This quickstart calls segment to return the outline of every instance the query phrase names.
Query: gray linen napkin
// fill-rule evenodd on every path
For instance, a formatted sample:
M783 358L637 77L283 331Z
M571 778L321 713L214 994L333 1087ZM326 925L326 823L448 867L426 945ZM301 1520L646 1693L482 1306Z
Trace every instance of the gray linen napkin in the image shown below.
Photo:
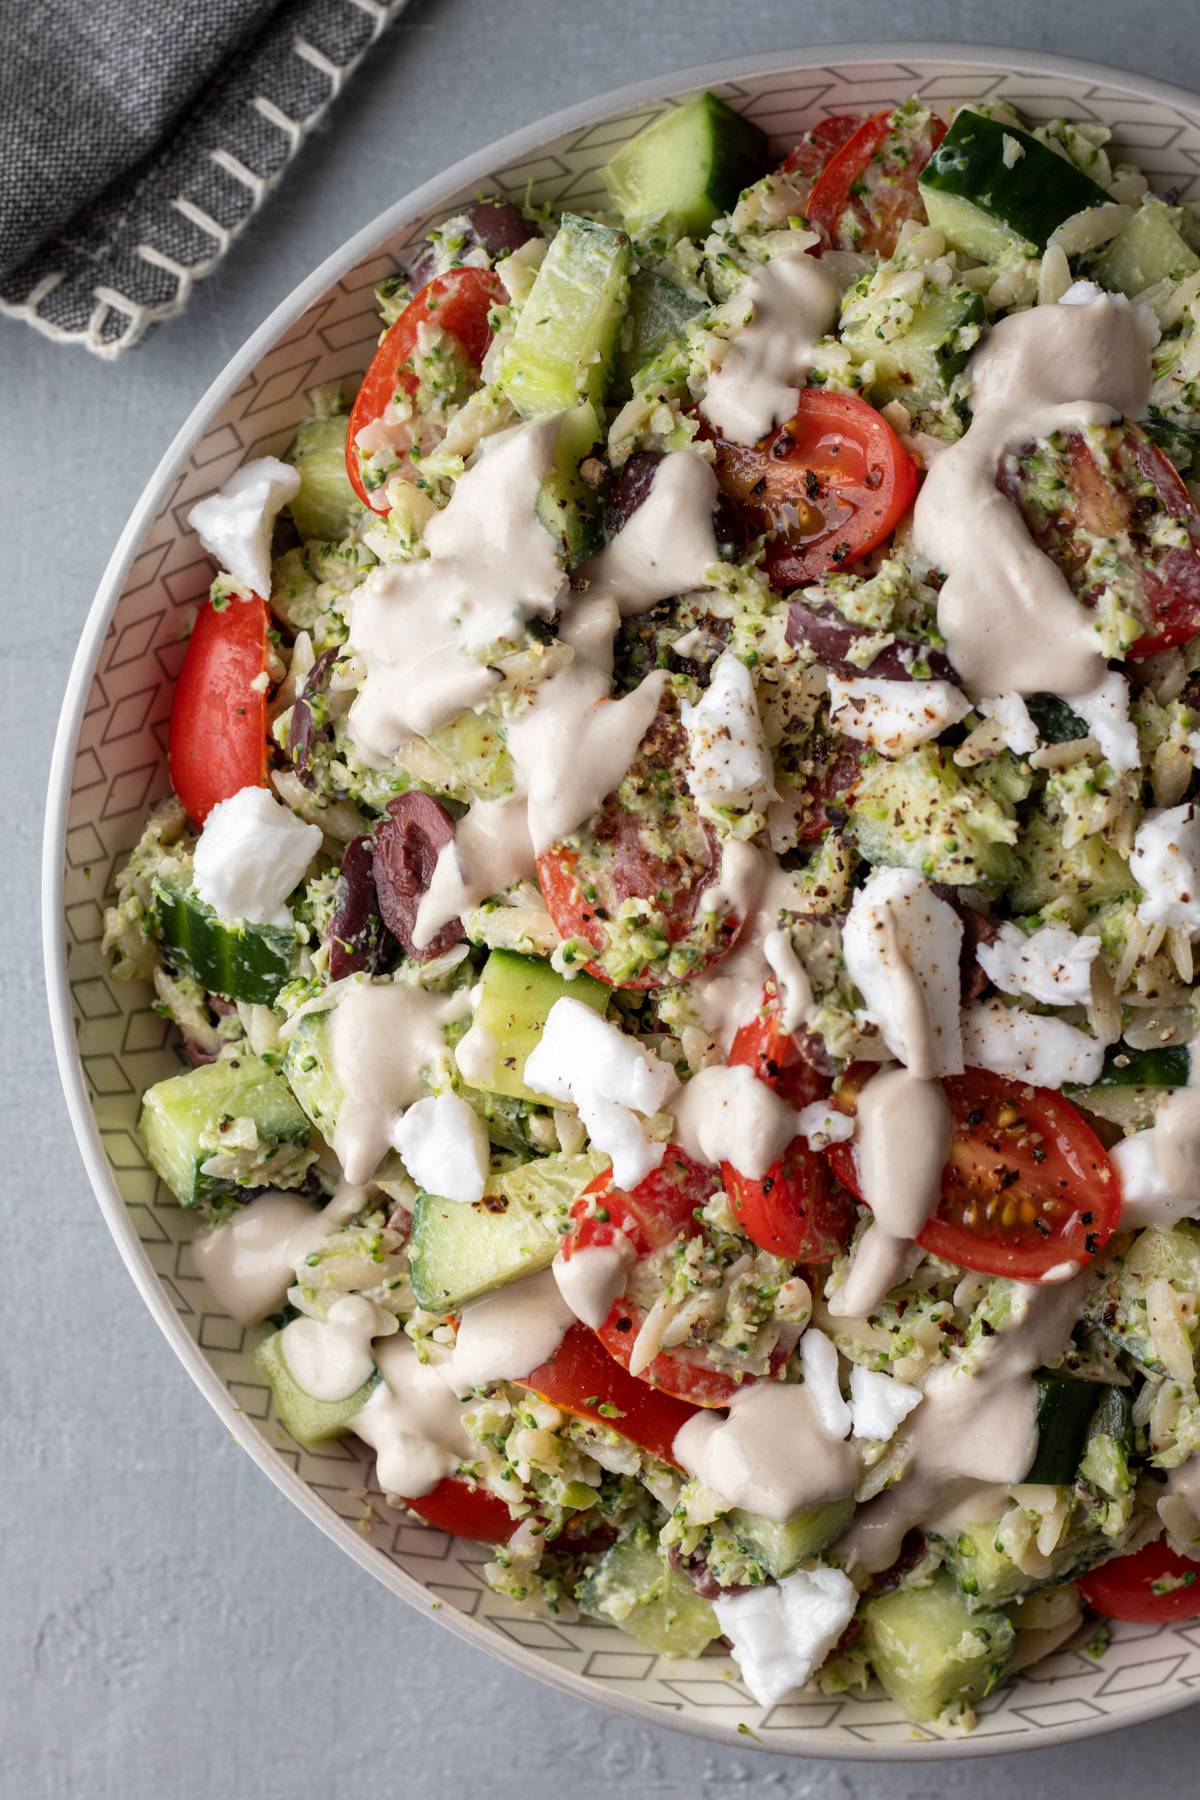
M407 0L0 0L0 311L25 319L49 337L113 358L140 341L154 324L183 308L195 281L213 270L349 76Z

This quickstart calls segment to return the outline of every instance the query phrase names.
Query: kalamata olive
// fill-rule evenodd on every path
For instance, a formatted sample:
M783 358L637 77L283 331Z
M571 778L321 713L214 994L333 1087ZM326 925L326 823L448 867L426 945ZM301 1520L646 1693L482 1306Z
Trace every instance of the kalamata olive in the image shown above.
M409 956L422 962L443 954L465 936L460 920L451 920L422 948L413 947L413 935L420 903L431 882L440 849L454 838L454 821L443 805L422 792L410 791L388 802L387 817L376 829L373 858L374 879L383 920Z
M397 954L397 947L382 918L374 877L372 840L365 834L351 841L345 848L334 896L334 906L325 937L329 947L329 973L333 981L360 971L374 975L385 969Z
M663 459L662 452L640 451L630 456L613 483L605 500L604 519L605 530L610 537L621 531L648 496L659 464Z
M957 681L956 671L943 652L911 640L895 641L881 650L865 669L852 662L849 654L857 640L864 635L864 631L835 613L810 607L794 600L789 606L786 634L787 641L794 645L805 643L813 649L821 663L843 677L850 679L868 676L874 679L913 680L911 662L918 659L928 667L931 678L953 682Z
M471 228L478 242L494 260L499 260L513 252L532 239L540 235L537 228L527 220L515 205L508 201L484 200L474 206L469 215Z
M301 691L294 704L288 728L288 751L302 783L310 788L316 784L310 768L313 745L326 729L316 725L312 702L326 691L339 650L335 645L317 657L308 673Z
M988 979L978 960L977 952L980 944L991 944L998 936L997 928L987 916L965 900L959 889L947 884L932 883L932 891L953 908L963 925L963 933L960 948L960 982L961 1000L964 1005L980 998L988 985Z

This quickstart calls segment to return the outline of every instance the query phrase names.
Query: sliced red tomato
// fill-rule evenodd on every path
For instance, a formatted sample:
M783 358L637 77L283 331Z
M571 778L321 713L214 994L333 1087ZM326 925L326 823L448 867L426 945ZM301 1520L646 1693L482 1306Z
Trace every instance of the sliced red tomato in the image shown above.
M699 1235L702 1228L695 1214L721 1185L720 1173L693 1162L681 1149L670 1145L661 1167L628 1192L613 1185L610 1171L597 1176L577 1198L570 1210L571 1228L562 1245L565 1261L582 1249L610 1245L623 1233L639 1259L666 1247L678 1237ZM724 1407L745 1384L704 1362L702 1352L675 1350L660 1352L635 1379L699 1407ZM638 1305L622 1295L596 1334L609 1356L627 1371L645 1314Z
M1186 485L1170 460L1130 420L1116 424L1034 445L1003 465L998 485L1016 502L1035 541L1055 560L1082 601L1093 603L1104 585L1115 589L1125 607L1144 622L1146 629L1125 654L1134 660L1186 643L1200 633L1200 516ZM1094 553L1096 539L1121 539L1115 556L1106 558L1102 583L1096 576ZM1175 534L1162 531L1169 522L1179 528Z
M517 1382L565 1412L609 1428L676 1468L673 1450L675 1435L697 1410L666 1392L655 1390L631 1375L605 1350L594 1330L579 1322L569 1329L554 1356Z
M245 787L266 784L266 693L254 685L266 666L267 607L260 597L232 598L219 608L208 600L199 611L176 683L169 726L168 760L173 786L188 815L201 825L213 807Z
M457 1477L446 1477L428 1495L405 1499L404 1504L434 1526L450 1534L486 1543L503 1543L508 1541L516 1530L518 1521L512 1519L504 1502L489 1492Z
M868 118L841 145L825 165L809 197L808 218L828 248L891 256L903 222L925 217L917 183L919 175L948 129L943 121L901 108L883 111Z
M785 174L799 173L815 176L824 168L831 157L858 129L862 122L860 114L837 114L823 119L803 134L791 150L781 166Z
M700 816L685 779L689 745L670 689L627 774L590 822L570 840L553 846L538 858L538 876L547 908L561 936L582 938L603 956L620 940L615 923L624 901L648 900L662 918L664 935L653 942L644 961L638 953L630 963L587 961L587 971L613 985L642 990L699 973L731 946L743 922L735 913L716 915L700 909L700 896L717 873L720 857L715 833Z
M1176 1554L1162 1537L1134 1553L1114 1559L1078 1578L1082 1595L1096 1611L1111 1619L1140 1623L1168 1623L1200 1616L1200 1563Z
M489 314L494 305L505 303L508 295L497 277L490 271L466 266L431 279L412 300L383 337L361 383L349 419L346 441L346 466L352 486L363 503L377 511L387 512L380 487L370 488L364 478L364 466L370 461L357 441L361 431L381 418L395 397L414 394L419 383L411 363L422 325L438 326L457 341L470 372L479 370L492 336Z
M737 510L750 536L766 535L765 567L773 587L783 590L810 583L832 569L841 570L861 559L889 537L915 500L918 482L917 468L887 421L862 398L810 388L801 390L795 415L776 431L752 445L737 444L703 426L700 435L715 443L715 474L721 489Z
M720 1165L724 1186L745 1233L760 1248L797 1262L814 1263L829 1261L853 1234L855 1207L834 1182L826 1159L799 1135L759 1181L744 1175L727 1162ZM797 1109L829 1094L829 1084L802 1056L793 1037L780 1023L777 996L769 989L755 1018L738 1030L730 1050L729 1064L750 1066L757 1077Z
M1116 1231L1121 1209L1118 1177L1100 1141L1071 1102L1051 1090L1015 1083L983 1070L970 1070L942 1081L954 1122L950 1155L943 1176L940 1206L917 1240L928 1251L965 1269L1035 1282L1065 1262L1087 1263ZM841 1143L825 1152L840 1182L861 1197L853 1146ZM834 1104L853 1112L859 1090L877 1069L874 1065L855 1065L835 1090Z

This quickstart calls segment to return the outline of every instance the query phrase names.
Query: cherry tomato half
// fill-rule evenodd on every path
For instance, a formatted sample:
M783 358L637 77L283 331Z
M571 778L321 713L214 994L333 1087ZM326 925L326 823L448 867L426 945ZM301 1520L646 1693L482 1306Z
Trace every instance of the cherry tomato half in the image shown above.
M1096 1611L1111 1619L1141 1623L1166 1623L1200 1616L1200 1563L1177 1555L1162 1537L1134 1553L1108 1562L1078 1578L1083 1596Z
M676 1434L697 1409L631 1376L604 1348L594 1330L578 1322L567 1333L553 1356L514 1385L529 1389L563 1411L611 1429L676 1468L673 1447Z
M369 490L363 478L364 464L369 460L357 440L362 430L382 417L391 401L400 393L413 395L419 383L411 363L421 325L437 325L457 341L465 360L474 372L480 368L492 335L489 317L492 306L505 303L508 294L492 271L470 267L451 270L425 284L382 338L360 386L349 419L346 441L346 466L351 483L361 502L379 512L388 512L381 487Z
M486 1543L503 1543L508 1541L516 1530L518 1522L512 1518L505 1503L489 1492L457 1477L446 1477L425 1496L404 1499L404 1504L432 1525L450 1534Z
M752 536L767 534L765 565L771 584L781 591L812 582L832 569L840 570L858 561L889 537L914 501L918 483L916 467L888 422L860 397L808 387L800 391L795 415L776 431L752 445L737 444L703 426L700 435L714 442L716 479Z
M855 1218L854 1206L832 1181L828 1162L799 1135L759 1181L744 1175L727 1163L720 1165L724 1186L745 1233L760 1248L797 1262L816 1263L830 1260L851 1237ZM757 1077L797 1109L826 1096L830 1084L803 1059L794 1039L780 1024L777 997L769 990L757 1016L736 1033L728 1059L731 1065L748 1065Z
M584 1249L612 1244L623 1233L640 1259L666 1247L680 1236L697 1236L702 1230L695 1214L721 1185L720 1173L695 1163L675 1146L669 1146L662 1166L628 1192L613 1185L610 1171L597 1176L577 1198L570 1209L571 1229L561 1248L565 1260ZM701 1351L662 1350L635 1379L699 1407L724 1407L745 1384L704 1362ZM638 1305L624 1296L618 1298L596 1335L610 1357L627 1371L645 1314Z
M821 232L825 247L891 256L903 222L925 217L917 184L918 176L948 129L936 116L917 123L903 109L883 111L866 119L826 163L809 197L808 216L813 228Z
M943 1176L940 1206L917 1240L929 1252L966 1269L1032 1282L1066 1262L1087 1263L1117 1229L1121 1202L1117 1174L1098 1138L1071 1103L1051 1090L1014 1083L984 1070L970 1070L942 1081L954 1122L950 1155ZM826 1154L840 1181L861 1198L856 1162L851 1144L832 1145ZM853 1112L858 1091L877 1069L862 1064L853 1067L835 1091L834 1104Z
M833 155L858 129L862 123L861 116L853 114L837 114L825 118L805 132L793 147L781 166L782 172L788 174L800 173L813 176L818 175Z
M255 685L266 664L267 607L259 596L243 598L231 598L219 609L207 600L198 614L176 683L169 726L168 760L173 786L188 815L201 825L215 805L246 787L266 784L266 693Z

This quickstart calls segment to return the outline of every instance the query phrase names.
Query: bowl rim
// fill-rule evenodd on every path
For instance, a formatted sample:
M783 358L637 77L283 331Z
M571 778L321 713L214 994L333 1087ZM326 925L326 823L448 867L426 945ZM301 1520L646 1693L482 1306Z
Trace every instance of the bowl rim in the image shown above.
M569 1696L656 1726L728 1745L815 1760L906 1762L995 1755L1048 1748L1153 1720L1191 1705L1198 1696L1185 1691L1159 1695L1120 1713L1059 1724L1012 1739L1002 1735L883 1743L815 1744L812 1750L746 1734L737 1724L679 1715L671 1708L614 1691L543 1659L537 1652L499 1636L476 1619L435 1601L425 1586L365 1542L352 1525L321 1500L238 1408L171 1305L136 1232L109 1165L86 1086L71 1004L64 920L66 841L73 770L84 713L110 622L146 530L210 420L283 333L332 285L389 239L465 187L534 153L551 139L652 102L714 84L823 67L912 61L1051 75L1108 86L1200 116L1200 95L1173 83L1087 59L996 44L901 39L826 43L693 65L618 87L545 116L482 147L393 202L342 243L276 305L205 390L171 440L146 484L112 552L86 616L67 678L50 761L42 852L41 885L43 959L53 1046L72 1128L91 1187L120 1255L148 1310L185 1370L239 1445L287 1498L332 1541L377 1580L476 1649Z

